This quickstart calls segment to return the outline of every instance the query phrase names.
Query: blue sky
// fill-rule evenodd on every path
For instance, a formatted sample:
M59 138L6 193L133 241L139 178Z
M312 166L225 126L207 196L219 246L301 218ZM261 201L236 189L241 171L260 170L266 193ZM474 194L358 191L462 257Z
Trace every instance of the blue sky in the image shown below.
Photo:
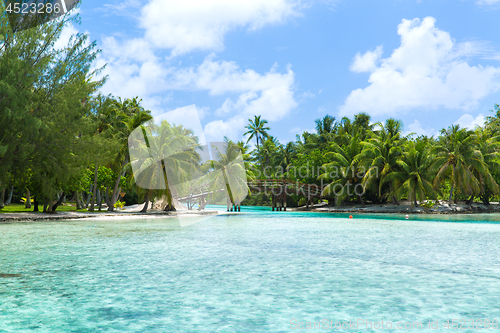
M406 132L434 135L442 128L454 123L470 127L481 123L495 103L500 103L500 49L499 30L500 0L383 0L377 1L347 0L151 0L147 1L127 0L83 0L80 10L81 25L66 28L65 36L77 31L88 33L102 51L97 66L107 64L105 72L110 77L102 91L121 97L139 96L155 116L174 110L180 115L198 111L207 139L215 141L226 135L236 140L241 139L247 120L257 114L270 121L271 133L281 141L294 140L297 133L314 129L314 120L329 114L338 119L361 112L371 114L373 122L392 117L403 120Z

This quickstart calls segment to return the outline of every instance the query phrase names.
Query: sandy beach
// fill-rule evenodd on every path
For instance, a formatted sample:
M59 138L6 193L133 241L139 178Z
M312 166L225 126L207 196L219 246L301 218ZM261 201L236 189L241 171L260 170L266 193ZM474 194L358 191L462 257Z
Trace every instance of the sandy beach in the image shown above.
M245 214L245 207L242 207L242 212L233 212L210 210L179 210L175 212L167 212L157 209L150 209L146 213L140 212L143 205L139 205L127 206L122 210L111 212L104 211L98 212L74 212L62 211L55 214L35 213L10 213L0 214L0 223L27 222L69 220L89 220L93 219L108 220L139 219L144 219L174 217L181 215L197 216ZM418 207L416 206L412 208L408 202L401 202L397 205L395 204L371 205L356 205L336 207L331 207L325 203L321 203L308 207L288 208L289 212L299 211L303 212L340 213L391 214L471 214L500 213L500 204L497 202L493 202L489 205L485 205L480 203L474 203L470 205L463 203L452 204L450 207L447 202L442 201L431 208ZM271 206L269 210L271 213Z
M167 212L155 209L149 210L145 213L140 212L143 205L126 206L124 209L112 212L105 211L97 212L74 212L62 211L55 214L37 213L8 213L0 214L0 223L25 222L51 221L58 220L62 220L101 219L99 220L108 219L122 220L125 219L157 218L174 217L180 215L200 216L225 214L229 212L210 210L201 211L193 210L180 210L176 212Z

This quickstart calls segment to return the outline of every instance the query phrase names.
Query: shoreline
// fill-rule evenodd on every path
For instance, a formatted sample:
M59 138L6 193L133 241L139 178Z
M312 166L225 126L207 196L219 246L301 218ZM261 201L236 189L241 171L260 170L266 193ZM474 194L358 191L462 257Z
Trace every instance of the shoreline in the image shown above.
M460 203L449 205L443 202L431 208L425 208L416 206L412 209L409 203L405 202L402 202L398 204L386 204L380 205L376 204L347 206L339 207L329 207L324 204L318 204L313 206L308 209L304 207L295 208L291 211L305 211L327 213L344 213L379 214L418 214L441 215L458 215L467 214L471 215L478 214L500 213L500 206L498 202L493 202L489 205L485 205L481 203L472 203L470 206L464 203Z
M380 214L399 215L408 214L421 215L425 214L430 215L475 215L483 214L500 213L500 204L496 202L485 205L479 203L475 203L468 205L464 203L454 204L450 206L446 203L441 203L429 209L425 209L422 207L414 207L413 211L407 202L402 202L398 205L392 204L377 205L377 204L345 206L341 207L330 207L325 203L316 204L308 208L304 207L288 208L288 212L332 213L357 214ZM252 206L242 206L242 212L230 212L218 210L179 210L175 212L167 212L160 210L149 210L145 213L139 211L138 205L127 207L121 211L109 212L105 211L99 212L78 212L64 211L54 214L26 212L0 214L0 224L4 224L20 222L40 222L74 220L91 220L95 219L106 220L133 219L144 219L173 217L181 215L197 216L218 215L236 215L245 213L245 207L254 207ZM272 214L271 207L269 207L269 213Z
M26 212L18 213L8 213L0 214L0 224L4 224L20 222L38 222L76 220L90 220L97 219L101 220L106 219L143 219L158 218L173 217L181 215L197 216L218 215L225 215L226 212L222 212L214 210L198 211L187 211L167 212L155 210L150 210L145 213L133 211L105 212L83 213L85 212L59 212L55 214L39 213L30 213Z

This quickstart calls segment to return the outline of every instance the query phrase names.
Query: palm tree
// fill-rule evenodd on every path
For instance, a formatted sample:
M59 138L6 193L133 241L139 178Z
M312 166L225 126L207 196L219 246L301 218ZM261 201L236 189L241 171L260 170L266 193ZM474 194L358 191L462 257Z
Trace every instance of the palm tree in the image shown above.
M120 98L113 104L113 111L116 116L116 120L113 125L114 129L114 136L118 141L120 146L113 165L114 169L118 176L115 182L108 209L110 211L114 211L114 205L118 197L120 180L124 175L126 171L125 166L129 163L130 159L128 148L128 140L131 133L140 126L153 118L150 111L145 109L140 105L141 100L136 97L135 98L123 100Z
M280 144L276 137L268 136L266 140L262 144L259 151L257 153L257 160L263 161L263 166L261 165L264 172L264 176L267 178L271 177L274 173L271 163L271 159L274 154L278 151ZM267 169L271 168L271 170Z
M134 177L138 186L151 190L158 190L166 194L167 202L166 210L175 210L173 203L173 189L181 191L184 185L190 181L197 170L200 159L198 151L200 148L197 138L192 131L180 126L171 125L165 119L159 127L150 122L147 126L142 126L132 133L129 143L132 160L130 164L132 168ZM147 199L149 199L149 195L153 192L148 192Z
M430 152L428 148L428 140L417 138L416 142L411 141L406 145L404 154L402 159L395 162L399 165L399 170L395 171L384 177L381 183L392 182L401 185L396 188L396 194L399 198L403 192L408 193L408 198L412 208L417 205L417 199L422 201L428 198L434 199L436 195L432 186L428 171L430 165L432 161L430 156Z
M249 148L248 144L247 146L243 141L239 141L236 143L239 148L241 152L244 163L245 168L247 177L247 179L251 180L255 179L255 175L253 171L252 172L253 166L251 162L251 157L249 153L248 154Z
M493 175L500 175L500 135L493 133L490 128L476 127L475 134L477 137L477 147L483 156L484 164L486 165L489 172L484 174L474 167L471 168L474 175L480 182L481 186L481 198L484 204L489 204L489 199L491 195L499 193L499 187ZM473 194L468 201L468 205L472 203L474 198Z
M92 107L88 118L94 127L93 144L94 176L92 188L92 200L89 210L94 211L95 200L97 191L98 169L101 164L108 165L110 164L113 157L112 153L114 153L118 147L119 143L115 136L117 132L116 126L119 121L120 116L116 111L113 105L117 102L110 96L106 96L99 94L96 98L92 99L90 103Z
M261 116L254 116L254 120L248 119L249 123L245 128L249 130L243 134L244 136L249 135L250 135L247 141L247 144L255 135L256 141L256 145L258 154L260 151L259 147L259 142L262 143L263 138L268 138L269 136L267 132L271 129L265 125L268 123L267 120L261 120Z
M336 143L331 143L330 148L331 151L326 153L325 157L332 162L324 164L322 168L325 172L317 178L331 182L323 189L323 196L335 195L336 204L339 205L353 194L357 194L361 204L364 204L362 196L364 188L362 193L356 193L356 187L360 185L364 174L362 170L358 168L357 157L360 153L362 148L358 133L350 138L348 145L341 146Z
M279 144L276 151L271 155L271 162L273 166L278 168L280 171L276 173L281 177L288 178L288 172L293 160L297 154L297 150L295 144L292 142L288 142L286 146Z
M316 126L316 130L318 135L325 134L329 134L334 132L336 126L335 121L335 117L329 116L331 115L327 115L322 119L317 119L315 120Z
M329 116L331 115L327 115L322 119L316 119L315 121L316 125L316 129L319 143L324 144L328 142L333 140L335 133L337 125L335 121L335 117Z
M451 184L450 188L449 201L450 206L455 188L459 188L464 193L470 195L478 195L481 191L481 184L476 175L480 175L486 179L492 179L481 152L478 148L477 137L473 132L465 129L460 129L459 125L453 125L446 130L442 130L439 142L433 150L433 152L436 156L431 167L437 174L434 180L434 187L436 188L442 183L445 178L449 178Z
M402 125L401 122L393 119L388 119L384 125L380 123L375 124L379 129L370 134L371 138L362 142L363 150L356 158L359 162L360 166L367 171L362 181L366 188L371 188L374 192L378 193L379 200L387 199L397 203L398 198L397 194L397 190L400 184L397 182L397 178L390 176L391 173L398 170L398 163L402 158L403 153L401 147L402 144L406 138L401 138ZM385 183L389 185L387 190L383 192Z
M224 137L224 145L221 150L217 147L213 146L217 153L217 158L209 161L207 163L213 172L209 173L207 176L211 184L210 188L213 198L217 196L221 189L225 189L228 197L233 207L239 205L249 192L249 189L247 183L247 173L241 150L239 145L230 140L226 137Z

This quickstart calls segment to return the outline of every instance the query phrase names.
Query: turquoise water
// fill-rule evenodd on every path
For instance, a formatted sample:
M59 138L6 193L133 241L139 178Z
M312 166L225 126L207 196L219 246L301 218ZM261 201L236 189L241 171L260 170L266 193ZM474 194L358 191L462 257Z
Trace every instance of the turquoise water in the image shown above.
M373 328L380 323L422 322L423 328L409 331L443 331L447 319L476 319L500 320L500 223L467 223L384 219L379 216L349 219L325 214L289 213L248 210L243 215L219 216L181 227L175 219L44 222L0 225L0 332L292 332L303 331L362 332L398 331ZM372 322L372 330L361 325L356 329L318 327L314 330L299 330L298 323L329 321L333 324L359 320ZM439 329L427 330L429 320L439 321ZM474 333L478 329L466 329L461 331Z

